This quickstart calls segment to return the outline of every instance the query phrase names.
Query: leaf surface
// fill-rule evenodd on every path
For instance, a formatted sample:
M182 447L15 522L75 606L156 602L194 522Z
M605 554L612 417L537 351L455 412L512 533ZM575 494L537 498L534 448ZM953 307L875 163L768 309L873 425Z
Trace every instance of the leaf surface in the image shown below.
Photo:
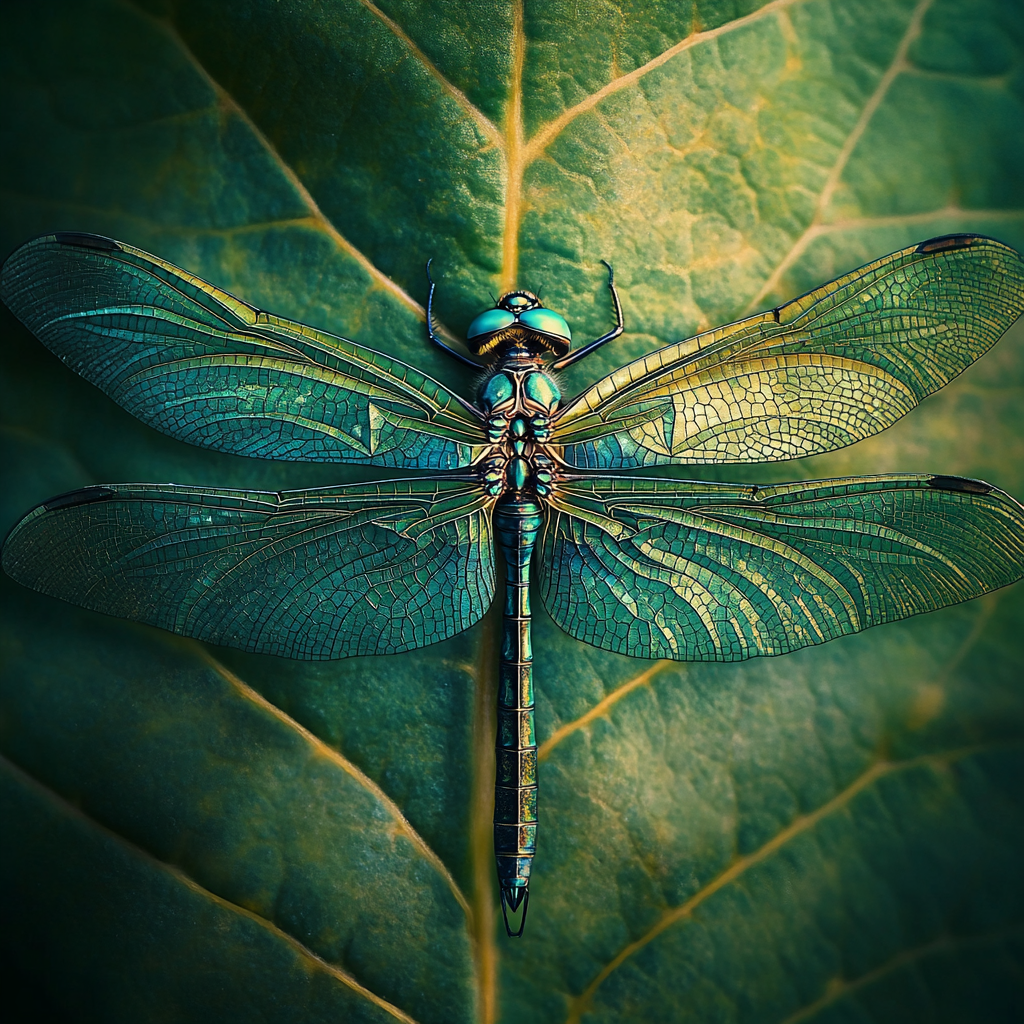
M32 595L6 578L0 584L3 935L13 1019L105 1021L794 1021L1019 1020L1024 1004L1024 895L1017 861L1024 836L1024 594L1020 587L785 656L730 665L641 661L582 645L538 611L535 634L542 823L529 925L522 941L498 938L490 840L496 626L493 614L460 635L418 652L308 664L213 647ZM567 397L657 348L776 305L883 255L947 231L985 234L1024 249L1024 19L1015 0L699 0L693 3L311 3L93 0L5 6L0 27L0 248L5 255L33 236L69 229L121 238L277 315L364 344L471 398L473 376L424 342L425 260L434 257L438 318L455 339L500 288L538 288L583 342L611 326L602 257L615 265L628 333L563 375ZM273 492L379 479L375 469L281 462L199 450L144 426L60 363L2 310L0 509L5 529L45 498L83 486L138 481ZM977 363L878 436L799 462L665 471L706 480L766 484L858 474L962 473L1024 498L1024 332L1019 324Z

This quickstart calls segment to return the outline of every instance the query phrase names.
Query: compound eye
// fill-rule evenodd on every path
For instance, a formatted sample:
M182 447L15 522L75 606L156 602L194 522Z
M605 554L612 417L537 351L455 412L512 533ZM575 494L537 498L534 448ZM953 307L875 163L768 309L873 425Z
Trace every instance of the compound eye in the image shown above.
M559 314L543 307L524 311L520 316L520 322L532 329L545 334L562 338L571 341L571 332L566 320Z
M468 340L493 333L509 326L516 321L514 315L507 310L495 308L485 311L476 317L469 326L466 336Z

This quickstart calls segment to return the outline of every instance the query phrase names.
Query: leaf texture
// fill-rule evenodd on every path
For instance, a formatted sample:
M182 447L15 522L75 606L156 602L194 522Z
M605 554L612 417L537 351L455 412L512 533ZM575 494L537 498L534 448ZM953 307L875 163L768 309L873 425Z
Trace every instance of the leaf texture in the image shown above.
M0 580L0 852L5 1011L17 1021L246 1023L413 1020L420 1024L877 1021L1021 1020L1024 677L1024 600L1020 587L776 657L729 663L640 660L575 641L533 601L541 834L529 928L518 944L495 934L490 798L495 637L490 619L423 651L313 663L233 651L85 611ZM117 238L319 334L261 336L248 358L287 360L289 379L326 387L341 335L469 398L479 382L424 340L425 261L433 256L436 319L456 341L494 293L528 287L566 318L581 345L611 326L603 258L614 266L628 330L559 379L565 397L585 392L621 366L779 305L891 253L950 232L989 236L1024 252L1024 112L1019 85L1024 39L1018 0L794 0L467 4L51 0L0 11L0 257L40 235L84 231ZM0 509L5 530L49 496L110 481L155 480L246 494L361 487L388 467L266 460L191 446L146 427L52 357L14 317L0 310ZM929 473L982 479L1024 497L1024 335L1019 324L974 365L881 433L801 462L658 471L769 489L785 481ZM442 420L459 434L463 412L437 393L435 414L386 403L431 432ZM325 456L360 451L323 432L314 431ZM277 452L310 441L279 425ZM880 423L862 403L842 429ZM446 452L478 442L442 432Z

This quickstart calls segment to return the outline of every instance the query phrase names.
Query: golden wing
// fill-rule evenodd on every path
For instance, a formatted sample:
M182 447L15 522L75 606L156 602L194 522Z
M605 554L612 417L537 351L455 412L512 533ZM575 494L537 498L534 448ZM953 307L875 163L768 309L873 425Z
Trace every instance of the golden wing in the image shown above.
M552 442L564 446L562 457L569 466L598 470L633 469L652 465L781 461L840 448L885 429L985 353L1024 310L1024 261L1015 249L977 235L949 235L896 252L776 308L664 348L616 370L568 403L554 422Z

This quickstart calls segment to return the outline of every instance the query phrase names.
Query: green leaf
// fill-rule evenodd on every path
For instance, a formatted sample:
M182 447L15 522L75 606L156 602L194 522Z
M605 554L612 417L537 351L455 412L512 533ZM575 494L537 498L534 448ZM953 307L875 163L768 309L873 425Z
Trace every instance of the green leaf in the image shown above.
M311 664L240 654L67 606L2 581L0 633L5 1002L13 1019L96 1021L803 1021L1017 1021L1024 1010L1024 895L1018 861L1024 834L1024 592L1019 585L973 602L777 658L723 666L636 661L572 641L541 612L535 629L542 823L527 934L513 943L498 932L490 831L496 620L412 654ZM615 264L628 334L564 375L570 396L632 357L793 296L883 254L944 231L979 231L1024 249L1024 20L1017 0L830 0L477 3L71 1L5 5L0 33L0 251L52 230L94 231L126 240L276 313L370 344L469 396L473 375L424 343L425 260L435 258L438 316L456 338L499 288L531 286L586 340L611 325L601 257ZM91 483L142 481L274 490L381 478L370 469L261 461L196 449L146 428L64 367L4 311L0 417L3 528L45 497ZM1024 331L1019 324L981 361L886 432L838 452L784 465L701 468L702 479L772 482L874 472L968 474L1024 497Z

